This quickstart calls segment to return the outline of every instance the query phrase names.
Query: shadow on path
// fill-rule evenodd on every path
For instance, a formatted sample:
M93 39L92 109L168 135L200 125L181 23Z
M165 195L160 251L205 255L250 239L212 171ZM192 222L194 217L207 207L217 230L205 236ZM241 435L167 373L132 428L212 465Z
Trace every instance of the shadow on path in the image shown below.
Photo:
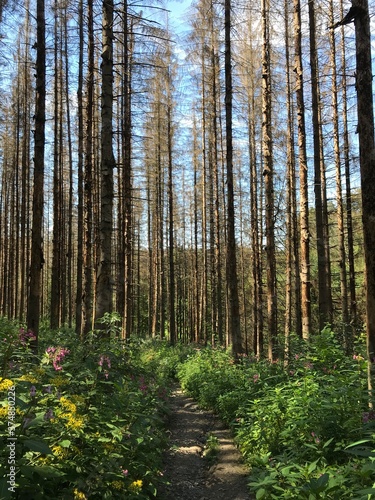
M211 411L201 410L193 400L185 395L179 387L173 391L171 398L171 414L169 419L170 447L164 457L164 475L170 484L163 487L158 494L158 500L251 500L246 483L247 469L241 462L241 455L234 445L230 432ZM203 457L206 439L210 435L217 437L219 444L219 451L213 463Z

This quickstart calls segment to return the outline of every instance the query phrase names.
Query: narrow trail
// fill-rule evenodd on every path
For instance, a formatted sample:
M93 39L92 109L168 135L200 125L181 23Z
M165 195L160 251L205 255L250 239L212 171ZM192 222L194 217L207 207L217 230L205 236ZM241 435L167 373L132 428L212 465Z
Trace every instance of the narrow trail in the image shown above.
M185 395L180 388L175 388L171 397L171 414L169 419L170 447L164 455L164 475L170 484L163 487L156 497L160 500L251 500L246 483L247 468L241 463L241 457L233 442L230 433L212 412L200 409L194 400ZM215 458L211 461L204 457L205 443L209 435L216 437L219 443L219 449Z

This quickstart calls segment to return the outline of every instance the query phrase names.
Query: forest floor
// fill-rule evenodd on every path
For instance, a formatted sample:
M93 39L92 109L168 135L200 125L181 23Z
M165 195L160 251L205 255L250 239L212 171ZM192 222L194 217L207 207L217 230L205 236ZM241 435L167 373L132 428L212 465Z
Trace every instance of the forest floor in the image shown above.
M163 487L156 497L161 500L252 500L246 484L247 470L241 460L241 455L235 446L230 432L212 412L200 409L196 402L184 394L179 387L175 387L170 398L171 412L169 418L170 445L164 456L164 475L169 483Z

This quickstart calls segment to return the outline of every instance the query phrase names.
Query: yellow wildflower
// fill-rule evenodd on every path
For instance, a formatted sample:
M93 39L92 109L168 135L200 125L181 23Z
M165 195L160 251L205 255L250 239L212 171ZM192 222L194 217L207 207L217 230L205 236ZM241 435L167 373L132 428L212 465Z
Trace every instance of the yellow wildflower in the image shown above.
M1 378L0 381L0 391L6 391L10 389L14 384L11 380L3 378Z
M111 452L115 450L115 447L113 443L109 442L108 443L104 443L103 447L108 451Z
M34 371L37 375L41 376L45 375L46 371L46 370L40 367L36 367L34 370Z
M62 407L66 409L72 413L76 413L76 411L77 409L75 404L70 401L66 398L65 397L61 397L59 401Z
M0 409L0 419L4 419L8 414L8 405L4 406L1 406Z
M59 387L70 384L69 383L69 379L60 375L57 376L52 378L51 378L49 382L50 384L56 386L54 387Z
M112 483L111 484L114 489L118 490L122 490L124 488L124 484L120 481L112 481Z
M52 450L54 455L55 456L59 459L64 459L68 454L68 450L58 445L54 445L56 446L52 446Z
M143 485L143 481L141 480L136 480L138 481L134 481L129 487L130 490L136 493L141 491Z
M25 374L18 378L20 379L18 380L25 381L29 382L33 384L38 383L38 380L34 375L30 374Z
M84 421L83 418L76 418L75 416L71 415L65 425L66 425L67 429L77 430L81 429L84 425Z
M85 500L87 499L86 495L82 492L80 492L76 487L73 492L74 496L74 500Z

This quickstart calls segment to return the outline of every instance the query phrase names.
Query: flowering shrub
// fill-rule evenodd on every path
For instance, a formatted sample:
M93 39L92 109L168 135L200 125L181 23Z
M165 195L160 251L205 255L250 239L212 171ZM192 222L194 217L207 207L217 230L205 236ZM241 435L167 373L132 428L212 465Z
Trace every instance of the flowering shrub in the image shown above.
M366 374L365 343L359 340L354 356L347 355L330 329L326 328L320 335L316 335L309 344L292 338L288 363L260 361L244 355L240 363L231 364L229 354L221 349L205 349L196 351L179 367L178 376L183 387L204 406L213 408L233 427L238 445L251 469L250 484L258 499L286 498L295 499L321 499L367 498L375 492L375 412L368 409L368 398Z
M161 416L166 402L159 395L165 391L165 379L161 379L154 367L150 369L141 355L139 346L130 344L126 346L114 340L103 342L92 334L84 344L77 343L76 335L69 331L49 333L40 336L40 351L44 353L39 360L29 348L33 335L0 318L0 360L2 369L0 376L0 498L28 498L85 499L93 498L146 499L156 494L157 487L162 479L161 455L165 442ZM8 421L13 424L14 454L10 456ZM15 393L14 406L8 397ZM12 482L8 481L13 471Z
M46 351L46 359L43 361L48 364L51 360L55 371L61 371L62 367L61 363L63 362L65 357L70 353L70 350L60 346L56 347L48 347Z

